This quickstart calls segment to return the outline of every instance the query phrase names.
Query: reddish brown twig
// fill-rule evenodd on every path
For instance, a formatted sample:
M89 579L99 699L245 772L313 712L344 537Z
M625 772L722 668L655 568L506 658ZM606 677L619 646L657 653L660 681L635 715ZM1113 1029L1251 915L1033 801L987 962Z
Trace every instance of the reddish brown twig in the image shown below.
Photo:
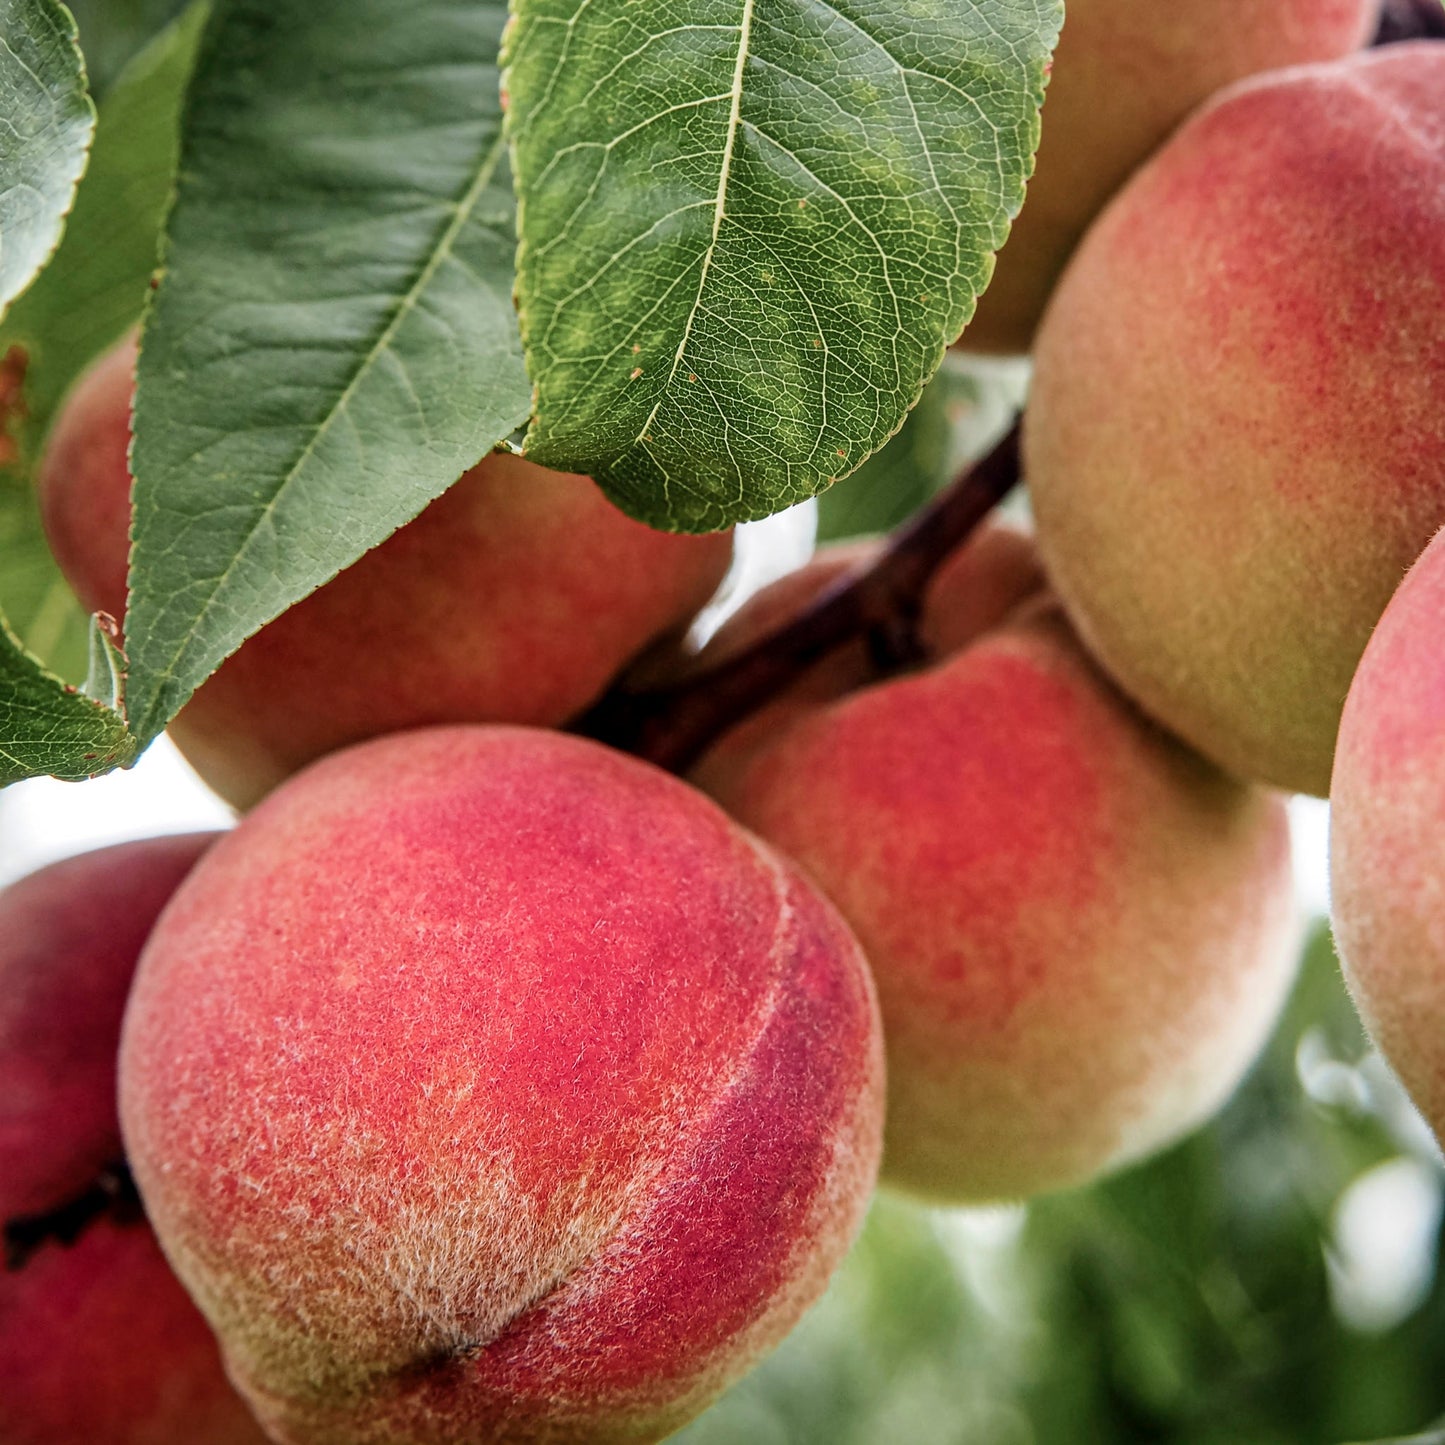
M939 565L1017 483L1019 476L1018 431L1016 426L994 449L896 532L874 565L827 588L810 607L782 627L717 666L666 689L633 691L621 683L573 725L573 730L643 758L674 772L683 772L728 728L780 693L807 668L846 641L866 635L876 654L898 665L917 656L916 626L927 584Z

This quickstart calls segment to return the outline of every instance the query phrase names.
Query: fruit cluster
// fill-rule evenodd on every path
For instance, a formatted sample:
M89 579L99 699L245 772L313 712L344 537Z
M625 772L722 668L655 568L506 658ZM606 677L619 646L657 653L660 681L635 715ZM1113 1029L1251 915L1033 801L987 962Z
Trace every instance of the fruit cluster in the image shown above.
M940 1203L1014 1200L1082 1182L1160 1148L1214 1112L1253 1061L1290 986L1297 945L1283 788L1334 791L1337 930L1363 1013L1431 1121L1445 1129L1440 968L1445 968L1445 650L1445 411L1445 45L1426 40L1360 52L1377 20L1373 0L1203 0L1187 13L1130 0L1073 0L1052 84L1036 181L963 348L1032 350L1037 368L1021 436L1038 537L993 520L959 542L893 610L819 650L743 717L722 710L685 780L578 731L577 722L640 657L662 714L888 569L889 541L836 548L756 597L696 656L677 640L728 568L730 536L663 536L621 516L590 482L495 453L386 543L246 642L181 712L173 737L201 774L246 816L230 834L127 844L45 869L0 896L0 1440L7 1444L458 1445L657 1441L693 1416L792 1327L849 1247L877 1180ZM53 550L86 606L125 620L133 341L95 365L52 428L40 498Z

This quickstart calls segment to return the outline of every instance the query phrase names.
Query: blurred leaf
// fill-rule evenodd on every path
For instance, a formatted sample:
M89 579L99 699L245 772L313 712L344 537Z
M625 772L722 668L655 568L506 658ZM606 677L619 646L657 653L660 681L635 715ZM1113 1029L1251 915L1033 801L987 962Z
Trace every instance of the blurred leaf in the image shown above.
M48 774L66 780L81 780L132 762L138 749L117 710L67 687L24 652L9 629L0 624L0 786L28 777Z
M85 168L94 129L95 113L88 96L74 22L64 7L51 0L0 0L0 113L6 122L0 130L0 316L34 279L58 245L77 185Z
M771 513L818 493L855 468L895 432L969 316L1022 195L1036 142L1045 69L1062 14L1056 0L960 5L948 0L868 0L845 7L761 6L754 0L516 0L506 56L509 121L522 206L517 295L538 409L526 445L537 462L593 475L621 507L660 527L700 531Z
M947 365L930 382L898 433L851 475L835 484L820 496L818 506L818 541L823 542L887 533L945 486L950 477L952 410L973 400L972 381Z
M17 641L58 676L73 684L83 680L87 666L89 619L60 574L49 551L40 522L35 495L22 475L0 471L0 609Z
M1371 1442L1359 1442L1359 1445L1445 1445L1445 1431L1435 1431L1428 1433L1406 1437L1395 1437L1390 1440Z
M127 63L185 8L186 0L68 0L68 6L79 25L80 41L93 94L99 98L108 95Z
M42 534L31 477L53 412L70 384L99 353L115 343L141 315L156 262L159 231L172 188L180 106L205 11L198 5L136 57L100 108L91 160L62 241L52 261L0 325L0 387L0 412L10 415L11 464L0 468L0 605L23 644L63 678L79 682L86 668L89 620L57 570Z
M671 1439L686 1445L869 1445L904 1440L910 1445L946 1445L975 1440L993 1445L1012 1445L1022 1419L1010 1405L1000 1402L1001 1387L1016 1381L1026 1344L1023 1336L987 1310L967 1287L944 1242L956 1231L951 1217L884 1193L876 1198L863 1235L823 1299L775 1354L696 1422Z
M234 0L217 13L203 40L187 113L177 200L170 223L165 270L142 343L135 417L135 538L127 628L131 722L144 739L156 734L210 672L249 635L407 522L527 417L530 401L511 298L514 214L503 148L496 54L506 9L500 0L313 0Z
M22 425L17 435L22 459L33 460L57 403L82 370L139 320L157 264L160 230L173 187L180 109L205 13L199 5L161 35L135 59L100 110L93 154L64 238L50 266L0 326L0 354L20 345L27 357Z

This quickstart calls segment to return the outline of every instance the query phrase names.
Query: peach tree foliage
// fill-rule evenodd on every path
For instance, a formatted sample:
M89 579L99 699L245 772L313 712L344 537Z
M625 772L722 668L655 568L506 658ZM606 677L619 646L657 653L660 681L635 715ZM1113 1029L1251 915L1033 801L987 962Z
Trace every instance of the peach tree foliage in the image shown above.
M95 123L74 25L67 11L50 0L4 0L0 5L0 111L7 123L0 135L0 310L8 307L31 283L57 248L89 155ZM75 778L132 760L135 749L119 715L103 703L114 701L114 688L100 685L107 668L97 669L96 699L66 689L6 626L0 629L0 783L40 770Z
M104 97L92 175L76 189L90 142L90 104L69 18L53 0L5 0L6 32L21 18L47 38L44 71L0 50L0 93L39 73L34 125L0 153L0 238L10 301L55 247L73 198L77 239L1 325L0 418L7 440L0 508L0 592L16 633L4 645L31 683L0 692L7 779L50 770L79 777L131 759L246 637L410 520L491 447L511 441L543 464L592 473L623 508L667 530L707 530L776 511L853 472L897 431L967 317L1021 196L1036 140L1046 65L1062 18L1059 0L864 0L824 7L783 0L516 1L512 16L495 0L216 1L205 19L194 9L135 58ZM122 694L77 698L43 668L79 679L82 629L55 582L28 509L27 472L58 393L141 309L159 255L139 364L133 460L136 510ZM13 261L19 187L37 177L49 211L30 263ZM112 746L64 731L78 706L97 718Z
M42 274L0 321L0 358L11 357L11 380L23 383L23 409L8 417L6 464L0 462L0 608L21 642L70 683L85 678L88 620L63 579L42 536L31 477L50 420L64 392L91 360L116 342L141 316L156 258L156 240L170 197L181 101L205 10L195 6L178 22L149 37L99 101L95 138L85 175L59 247ZM91 70L90 39L86 35L86 65Z

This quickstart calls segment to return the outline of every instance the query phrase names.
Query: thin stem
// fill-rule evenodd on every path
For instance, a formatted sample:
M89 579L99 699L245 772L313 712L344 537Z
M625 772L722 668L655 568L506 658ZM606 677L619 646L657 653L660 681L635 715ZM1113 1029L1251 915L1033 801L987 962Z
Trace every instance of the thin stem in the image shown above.
M1016 425L994 449L898 530L872 567L838 581L791 621L715 667L691 676L674 687L645 691L616 687L574 725L573 730L638 756L674 772L685 772L722 733L787 688L800 674L843 643L866 635L876 654L902 665L920 653L916 630L926 586L940 564L1016 484L1019 477L1018 430Z

